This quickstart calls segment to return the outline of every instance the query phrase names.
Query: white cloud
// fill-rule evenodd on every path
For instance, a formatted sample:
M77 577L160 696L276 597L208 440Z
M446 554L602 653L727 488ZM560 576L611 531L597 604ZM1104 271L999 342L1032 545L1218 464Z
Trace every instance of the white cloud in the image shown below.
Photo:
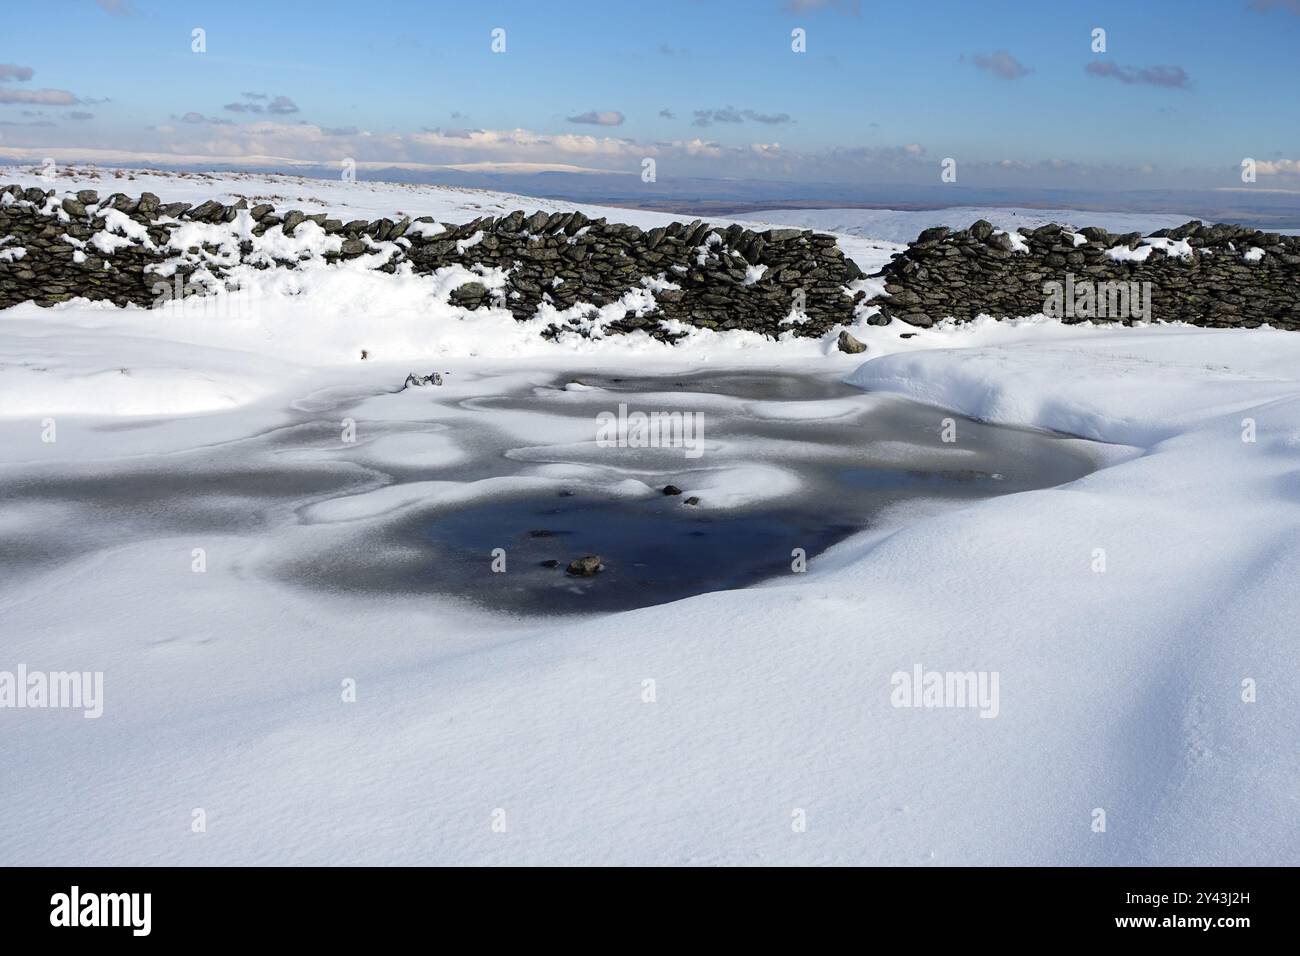
M739 124L749 121L767 125L777 125L794 122L788 113L764 114L751 109L737 109L731 106L725 108L694 110L694 119L691 125L698 127L708 127L718 123Z
M228 163L279 167L332 165L347 157L368 168L537 170L542 169L580 169L637 174L644 158L654 157L675 176L714 179L770 178L777 173L800 182L927 182L934 178L935 161L920 143L797 151L780 142L755 139L732 145L699 136L648 141L592 133L551 133L528 129L438 128L406 133L390 133L283 120L265 115L245 123L194 112L170 117L171 123L128 132L97 128L95 145L89 147L74 122L47 129L7 127L2 154L28 149L43 157L53 150L70 160L155 155L198 165ZM1140 170L1086 166L1063 161L1008 158L1002 162L969 160L962 167L967 182L1065 183L1097 181L1102 175L1116 181L1136 181ZM1260 176L1300 174L1300 160L1260 161Z
M0 103L26 103L46 105L76 105L81 101L73 94L65 90L49 89L31 90L0 87Z
M990 54L974 54L972 60L975 66L1000 78L1010 80L1019 79L1033 72L1006 50L1000 50Z
M1280 159L1278 160L1262 160L1257 162L1256 171L1258 175L1272 176L1277 175L1283 176L1300 175L1300 160L1290 159Z
M129 16L134 15L135 10L127 0L94 0L95 4L100 8L111 15L116 16Z
M618 111L589 111L584 113L567 117L567 122L578 124L585 124L605 126L618 126L623 124L625 119L624 114Z
M855 16L859 15L861 9L860 0L788 0L784 9L791 13L802 13L813 12L824 9L836 9L848 14Z
M300 112L299 108L290 97L282 95L275 95L268 103L256 102L268 98L266 94L244 92L242 95L248 102L237 101L225 104L223 108L231 112L242 113L286 115Z
M30 67L22 66L12 63L0 63L0 82L15 81L29 81L33 76L35 71Z

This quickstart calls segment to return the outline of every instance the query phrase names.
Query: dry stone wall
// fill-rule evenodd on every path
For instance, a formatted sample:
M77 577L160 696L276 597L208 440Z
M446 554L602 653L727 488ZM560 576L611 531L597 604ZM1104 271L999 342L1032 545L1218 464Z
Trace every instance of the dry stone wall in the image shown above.
M876 275L884 280L885 295L871 301L881 309L870 321L884 325L894 318L923 328L945 318L967 320L983 314L999 318L1027 316L1045 312L1070 321L1180 321L1207 327L1257 327L1266 323L1284 329L1300 329L1300 239L1229 224L1205 225L1197 220L1144 237L1139 233L1113 235L1093 226L1074 232L1053 224L1007 234L981 219L965 230L929 229Z
M1202 326L1300 328L1300 239L1231 225L1194 223L1150 234L1113 235L1093 226L1074 232L1057 224L1005 233L982 219L965 230L928 229L869 282L831 236L798 229L750 230L695 221L646 230L570 212L518 212L458 224L434 222L431 217L348 221L260 204L164 203L155 194L101 196L91 189L69 194L13 185L0 188L0 309L28 301L47 306L79 297L150 307L173 289L214 293L237 282L241 269L298 268L354 262L383 272L448 276L446 301L465 310L507 308L519 321L538 320L541 335L591 334L595 315L603 335L641 330L667 342L681 337L689 327L818 337L863 319L882 326L895 319L922 328L941 320L1055 314L1067 321L1183 321ZM861 344L845 333L839 347L854 352Z
M851 322L866 293L848 289L863 273L838 247L834 237L796 229L751 230L696 221L647 230L590 218L579 212L517 212L460 224L436 223L430 217L347 221L290 209L280 214L270 204L166 203L148 192L135 199L119 193L102 199L92 190L63 194L8 185L0 197L0 309L29 300L46 306L79 296L147 306L156 301L160 277L211 289L240 265L267 268L362 259L380 271L430 274L455 266L474 272L449 293L449 303L466 309L507 308L519 320L535 319L544 304L554 320L541 334L589 329L589 313L602 308L605 334L641 330L670 341L684 334L683 326L816 336Z

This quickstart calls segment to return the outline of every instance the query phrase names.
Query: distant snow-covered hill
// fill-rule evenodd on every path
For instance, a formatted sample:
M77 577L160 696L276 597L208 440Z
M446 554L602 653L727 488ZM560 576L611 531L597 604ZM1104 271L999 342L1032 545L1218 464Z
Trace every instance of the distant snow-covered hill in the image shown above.
M1035 209L1008 207L956 206L942 209L920 210L865 209L788 209L766 210L754 213L753 218L760 221L897 243L910 241L926 228L943 224L952 228L965 228L981 218L1001 229L1011 232L1020 227L1036 227L1051 222L1073 227L1100 226L1113 233L1144 232L1180 225L1195 217L1188 215L1087 211L1071 209Z

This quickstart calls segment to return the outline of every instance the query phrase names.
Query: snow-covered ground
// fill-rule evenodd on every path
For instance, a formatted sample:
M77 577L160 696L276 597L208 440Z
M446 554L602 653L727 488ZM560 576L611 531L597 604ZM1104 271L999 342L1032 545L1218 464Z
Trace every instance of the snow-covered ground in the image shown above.
M0 540L44 543L3 559L11 574L0 586L0 669L103 671L103 715L0 707L0 863L466 863L1295 864L1300 861L1296 620L1300 620L1300 336L1266 329L1097 328L1034 320L921 330L860 327L866 356L845 356L816 341L770 343L740 334L697 333L676 350L636 337L551 345L521 336L508 319L472 323L430 312L418 282L356 286L309 274L295 296L265 295L231 312L193 316L85 305L0 312ZM994 422L1057 429L1108 444L1102 469L1069 485L909 516L855 536L810 561L807 573L636 611L578 619L505 618L439 598L295 589L263 570L336 526L341 549L359 526L438 495L469 501L509 489L439 476L475 457L456 409L484 409L500 392L578 366L647 375L741 366L847 379L865 392L893 393ZM360 430L433 414L421 390L386 395L409 371L448 371L429 427L328 461L365 479L367 461L411 462L421 481L310 501L310 486L253 521L254 491L232 485L213 522L197 507L192 530L88 546L98 514L38 488L87 480L97 492L149 501L148 467L212 491L211 456L308 464L317 452L265 444L309 415L337 428L345 408ZM76 184L190 200L241 195L368 216L400 212L446 217L565 205L440 188L243 178L153 181ZM971 708L898 707L894 675L917 669L997 674L996 718ZM591 441L545 409L493 413L500 431L522 447ZM845 415L841 401L755 403L755 417L796 422ZM788 474L742 476L733 487L754 498L790 493ZM584 208L590 214L654 225L673 217ZM563 473L618 486L617 468ZM377 359L359 363L356 347L375 339ZM858 256L889 246L858 235Z

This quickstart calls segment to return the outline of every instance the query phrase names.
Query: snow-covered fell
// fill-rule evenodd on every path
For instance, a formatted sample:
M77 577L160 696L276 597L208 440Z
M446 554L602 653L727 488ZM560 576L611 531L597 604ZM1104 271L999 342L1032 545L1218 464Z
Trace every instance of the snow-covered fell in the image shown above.
M1041 319L933 328L856 327L868 353L848 357L823 344L701 333L675 349L627 335L581 348L526 339L507 322L455 323L426 311L417 290L337 271L337 280L311 273L293 290L275 277L238 311L188 315L77 304L0 312L0 486L84 478L147 500L149 485L113 484L119 466L181 471L212 450L251 462L304 411L333 429L341 418L423 424L371 453L425 470L422 479L337 499L286 502L266 528L211 523L95 549L79 544L94 515L0 501L0 540L44 541L0 589L0 666L105 671L104 714L0 709L0 862L8 864L256 863L1089 864L1297 864L1296 749L1300 542L1300 335L1269 330L1067 326ZM768 585L583 620L508 618L432 597L303 591L262 572L268 561L297 554L310 516L344 548L353 532L433 495L474 502L511 487L444 475L477 455L454 424L509 389L579 367L663 375L736 365L835 378L935 405L994 422L1067 431L1103 444L1105 468L1064 487L1011 495L861 533ZM85 182L90 186L187 200L243 196L370 217L400 212L448 217L570 205L457 190L235 176L187 179ZM924 668L1000 673L999 715L892 707L891 674ZM492 411L501 432L523 447L584 441L572 421L541 409ZM751 414L768 422L829 419L845 413L839 402L756 402ZM788 474L743 473L728 487L751 500L789 492ZM411 370L447 372L435 412L421 389L390 395ZM674 218L584 207L586 213L651 225ZM1019 224L983 209L954 223ZM589 469L583 479L617 485L618 475ZM356 703L341 702L342 680L356 680ZM193 548L206 550L205 573L192 571ZM206 832L192 832L194 810L205 811ZM858 234L859 250L889 247Z

